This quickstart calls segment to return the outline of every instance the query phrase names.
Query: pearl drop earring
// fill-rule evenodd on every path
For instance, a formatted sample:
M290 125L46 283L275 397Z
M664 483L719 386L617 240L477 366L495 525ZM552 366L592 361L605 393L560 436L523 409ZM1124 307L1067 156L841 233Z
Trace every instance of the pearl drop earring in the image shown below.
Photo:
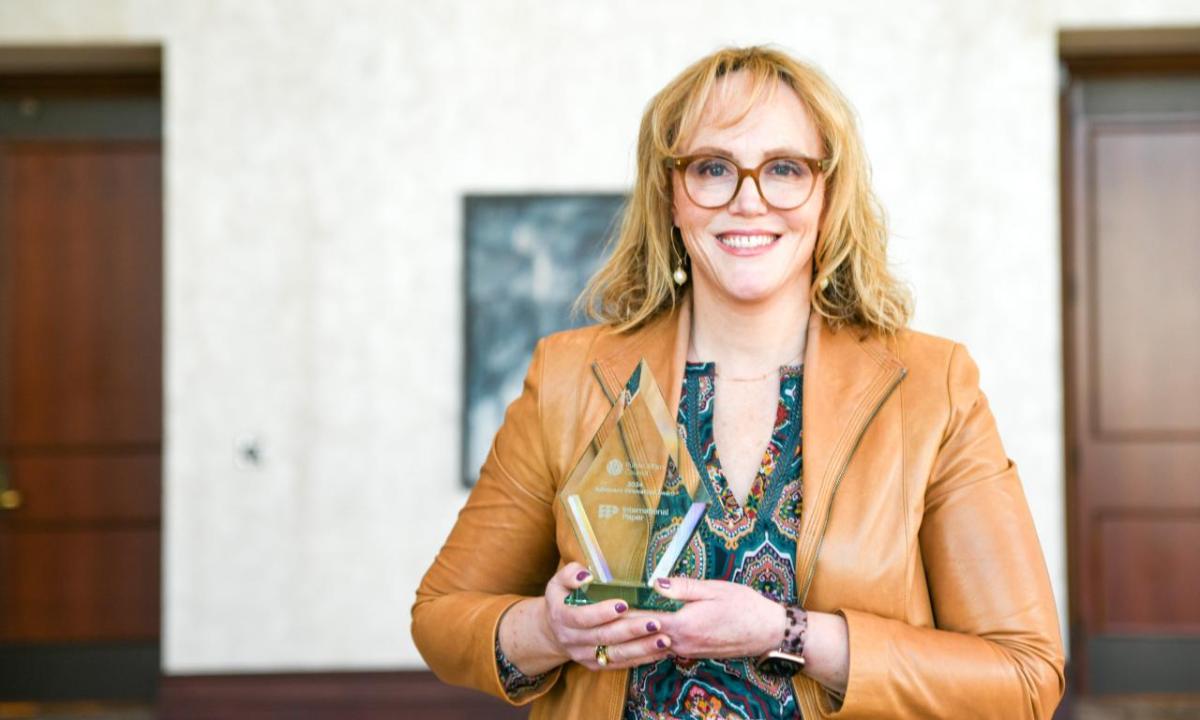
M677 265L672 274L673 281L678 286L682 286L688 281L688 275L683 266L683 255L681 254L677 261ZM678 226L672 226L672 232L673 238L677 237L682 247L682 236Z
M674 281L677 286L682 286L687 282L688 276L683 267L682 260L680 260L672 275Z

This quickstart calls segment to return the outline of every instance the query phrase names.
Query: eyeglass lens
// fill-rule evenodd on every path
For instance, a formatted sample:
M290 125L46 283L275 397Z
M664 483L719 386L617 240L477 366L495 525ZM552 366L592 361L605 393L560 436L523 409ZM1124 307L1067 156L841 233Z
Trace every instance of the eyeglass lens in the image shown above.
M758 176L760 192L767 203L778 208L789 209L797 207L807 200L814 187L814 175L807 164L797 159L780 158L771 161L760 168ZM738 183L738 168L732 161L717 157L705 157L696 159L688 165L685 174L686 188L690 197L699 205L712 208L726 205L733 199Z

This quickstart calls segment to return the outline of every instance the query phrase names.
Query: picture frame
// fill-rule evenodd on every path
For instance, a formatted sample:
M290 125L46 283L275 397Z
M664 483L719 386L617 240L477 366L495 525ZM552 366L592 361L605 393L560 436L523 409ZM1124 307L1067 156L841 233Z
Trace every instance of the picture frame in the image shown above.
M601 264L607 243L617 229L627 196L617 193L544 193L540 194L467 194L463 203L464 263L464 380L461 453L463 487L472 488L509 404L519 396L535 344L545 335L585 324L588 318L572 314L572 305Z

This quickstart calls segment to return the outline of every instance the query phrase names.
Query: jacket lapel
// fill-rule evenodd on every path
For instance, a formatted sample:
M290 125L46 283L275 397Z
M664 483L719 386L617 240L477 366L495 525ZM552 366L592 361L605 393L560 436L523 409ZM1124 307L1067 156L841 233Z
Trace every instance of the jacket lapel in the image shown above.
M622 389L639 362L645 358L662 393L672 420L677 417L690 333L690 297L685 296L669 311L643 328L624 337L614 336L616 347L606 353L602 351L592 367L594 375L611 404Z
M803 508L796 552L798 601L803 603L806 599L835 494L852 456L872 419L907 372L898 358L876 336L851 327L833 331L815 311L810 317L805 356L802 405L803 459Z
M836 490L855 450L874 416L907 372L898 357L876 337L853 327L833 331L817 312L811 312L806 343L802 406L803 438L803 509L796 553L798 601L803 603L808 593ZM593 374L611 404L641 359L645 358L666 400L672 419L677 416L690 333L690 297L684 297L672 310L638 331L625 335L610 335L601 342L615 346L599 350L592 366Z

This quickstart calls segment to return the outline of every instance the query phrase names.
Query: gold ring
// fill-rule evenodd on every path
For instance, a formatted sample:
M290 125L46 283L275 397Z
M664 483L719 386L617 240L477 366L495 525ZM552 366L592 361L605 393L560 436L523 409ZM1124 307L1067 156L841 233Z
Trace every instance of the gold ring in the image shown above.
M596 662L602 667L606 667L609 662L608 650L606 645L601 644L596 646L595 655Z

